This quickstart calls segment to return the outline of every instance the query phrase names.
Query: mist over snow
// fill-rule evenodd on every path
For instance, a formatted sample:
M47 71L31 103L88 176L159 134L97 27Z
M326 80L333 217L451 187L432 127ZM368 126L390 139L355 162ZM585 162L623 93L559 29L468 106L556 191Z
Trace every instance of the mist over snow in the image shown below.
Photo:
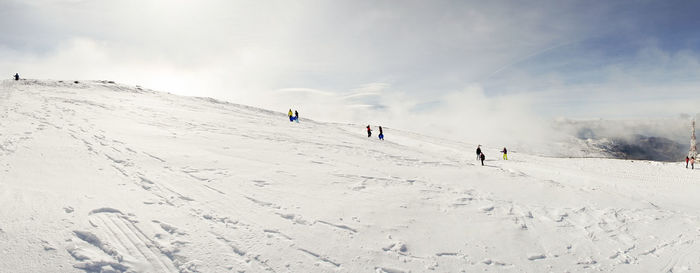
M586 146L592 151L597 151L602 156L618 158L669 161L680 161L684 159L689 149L691 132L690 122L693 117L686 114L673 118L610 120L599 119L595 120L581 120L561 119L556 121L553 127L567 135L581 146ZM570 147L575 150L576 145ZM590 155L578 155L582 156L592 156Z
M524 146L545 147L547 142L555 141L557 135L547 120L536 115L532 108L533 104L524 96L487 97L481 88L475 86L437 96L416 98L396 90L386 84L372 84L340 94L306 89L290 89L278 90L273 99L277 109L283 109L287 105L314 119L332 122L343 121L359 124L367 124L414 131L423 134L497 146ZM360 134L365 126L358 126L356 131ZM330 117L325 113L333 113Z

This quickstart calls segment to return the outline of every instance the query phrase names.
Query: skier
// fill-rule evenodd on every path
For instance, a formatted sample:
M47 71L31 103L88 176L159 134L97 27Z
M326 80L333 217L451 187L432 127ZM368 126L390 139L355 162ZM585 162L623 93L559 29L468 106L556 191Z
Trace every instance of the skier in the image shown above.
M685 159L686 163L686 168L688 168L689 158L687 155Z
M367 129L368 138L369 137L371 137L371 130L370 125L367 125L366 129Z
M381 126L379 126L379 133L378 137L380 140L384 140L384 138L383 131Z
M481 159L480 158L481 152L482 154L481 149L481 145L478 145L477 149L476 150L477 160Z
M293 122L294 118L293 120L293 113L291 109L289 109L288 115L290 122Z
M508 160L507 155L507 150L505 146L501 152L503 153L503 158L504 160Z
M691 157L690 161L691 169L694 169L695 157Z
M482 166L484 166L485 155L482 153L480 154L480 158Z
M20 77L18 73L17 72L14 76L14 78L17 82L20 78Z
M297 123L299 122L299 118L297 110L295 110L294 113L294 119Z

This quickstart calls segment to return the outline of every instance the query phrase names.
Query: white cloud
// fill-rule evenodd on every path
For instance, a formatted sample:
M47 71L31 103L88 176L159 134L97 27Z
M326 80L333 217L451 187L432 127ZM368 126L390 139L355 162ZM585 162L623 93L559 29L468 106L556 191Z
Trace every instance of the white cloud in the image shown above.
M334 93L321 90L308 88L285 88L276 90L277 92L286 93L297 93L295 94L304 93L310 93L314 95L320 95L327 96L334 95L332 94Z

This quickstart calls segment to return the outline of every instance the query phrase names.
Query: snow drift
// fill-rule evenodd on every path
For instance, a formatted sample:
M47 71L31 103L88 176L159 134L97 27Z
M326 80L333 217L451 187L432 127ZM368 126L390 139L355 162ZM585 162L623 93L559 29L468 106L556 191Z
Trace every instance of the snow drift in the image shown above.
M300 123L290 123L283 112L274 112L203 98L182 97L106 82L2 81L0 95L0 272L461 272L489 271L506 272L678 272L700 270L700 233L699 172L687 169L680 163L594 159L549 158L511 152L508 161L500 160L499 147L485 147L486 167L476 163L475 144L441 139L385 128L386 141L365 137L364 126L321 123L302 117Z

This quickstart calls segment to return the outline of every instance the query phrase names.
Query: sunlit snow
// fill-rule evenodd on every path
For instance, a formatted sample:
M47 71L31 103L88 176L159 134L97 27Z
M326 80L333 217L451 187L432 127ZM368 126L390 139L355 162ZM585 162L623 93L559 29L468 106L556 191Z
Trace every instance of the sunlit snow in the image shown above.
M87 82L22 80L0 83L0 272L478 272L697 272L700 268L700 172L685 168L685 163L541 157L510 150L508 162L501 159L500 147L485 147L485 167L476 161L475 145L392 129L391 124L371 124L384 127L385 141L366 137L365 124L318 123L299 109L301 123L290 123L285 109L270 111L203 98L182 97L104 81Z

